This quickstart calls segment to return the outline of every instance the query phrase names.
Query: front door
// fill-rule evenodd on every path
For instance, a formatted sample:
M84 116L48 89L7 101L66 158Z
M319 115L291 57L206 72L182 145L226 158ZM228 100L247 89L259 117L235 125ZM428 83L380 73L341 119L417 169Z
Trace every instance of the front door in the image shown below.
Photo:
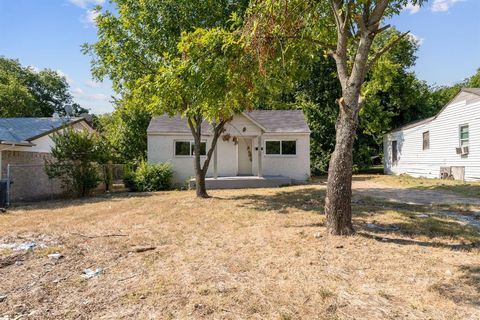
M238 141L238 175L252 175L252 138L245 138L241 137Z

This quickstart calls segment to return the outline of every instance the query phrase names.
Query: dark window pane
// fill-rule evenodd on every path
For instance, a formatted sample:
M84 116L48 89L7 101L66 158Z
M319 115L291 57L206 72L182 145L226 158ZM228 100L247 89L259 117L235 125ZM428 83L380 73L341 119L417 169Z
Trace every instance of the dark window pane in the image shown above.
M429 131L427 131L423 133L423 150L426 150L430 148L429 141Z
M205 154L206 156L206 142L201 142L200 147L200 155L204 156ZM191 144L191 155L194 155L195 145L195 144L193 141Z
M277 155L281 154L280 153L280 141L266 141L266 154Z
M200 154L202 155L206 155L206 142L201 142L200 147Z
M285 155L296 155L296 141L282 141L282 154Z
M189 156L190 154L190 142L180 141L176 141L175 144L175 155L180 156Z
M395 164L396 164L398 159L396 158L398 158L397 151L398 153L397 146L397 141L392 141L392 163Z

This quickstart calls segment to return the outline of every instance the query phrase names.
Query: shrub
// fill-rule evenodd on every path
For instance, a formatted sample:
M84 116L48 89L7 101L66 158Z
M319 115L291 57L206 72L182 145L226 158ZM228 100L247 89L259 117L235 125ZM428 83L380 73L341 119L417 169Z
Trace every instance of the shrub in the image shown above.
M95 133L91 133L85 130L78 131L71 128L67 128L62 132L53 134L52 138L54 145L51 152L53 160L47 159L45 163L45 170L50 179L56 178L60 179L63 188L68 192L73 193L78 196L86 196L90 194L91 190L95 189L102 180L99 173L97 162L104 153L99 137Z
M127 188L132 191L144 192L153 191L158 191L171 189L173 173L171 165L169 163L157 164L149 164L142 161L135 170L127 171L124 176L124 183Z

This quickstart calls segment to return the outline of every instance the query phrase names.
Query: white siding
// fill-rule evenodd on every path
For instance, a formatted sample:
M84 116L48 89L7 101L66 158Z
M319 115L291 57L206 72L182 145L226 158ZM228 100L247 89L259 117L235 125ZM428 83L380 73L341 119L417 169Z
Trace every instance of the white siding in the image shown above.
M438 178L440 174L440 167L445 166L449 167L454 166L465 167L465 180L480 180L480 97L470 93L462 92L448 105L442 110L436 118L429 122L387 134L384 138L384 156L385 174L406 174L416 177ZM469 154L465 156L456 154L456 147L459 147L459 127L464 124L469 124ZM396 165L392 163L392 140L397 140L398 148L398 160ZM429 150L423 150L423 133L429 130L430 146Z
M310 177L310 139L309 134L297 134L293 135L269 134L265 133L262 137L263 141L263 148L267 139L290 140L297 140L297 154L294 156L272 156L262 155L262 161L263 175L282 176L288 177L300 181L304 181ZM156 134L150 133L148 136L148 161L151 163L163 163L168 162L172 164L174 171L174 182L177 184L183 184L188 179L194 176L194 170L193 157L174 157L174 140L193 140L191 134ZM242 115L238 115L227 126L225 134L229 133L232 137L236 135L240 140L242 136L252 138L252 171L253 175L258 175L258 136L262 134L262 130L247 118ZM217 144L217 152L218 156L217 167L219 176L236 176L238 173L238 146L233 143L232 139L225 141L220 137ZM207 176L212 177L214 173L214 162L212 156ZM208 150L211 145L211 136L206 136Z

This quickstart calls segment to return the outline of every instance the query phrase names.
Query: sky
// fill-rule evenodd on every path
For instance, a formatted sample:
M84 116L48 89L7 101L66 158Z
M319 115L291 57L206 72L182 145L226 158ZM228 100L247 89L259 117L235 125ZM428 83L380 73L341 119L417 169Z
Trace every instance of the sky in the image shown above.
M82 54L80 48L83 43L94 43L97 38L94 23L95 13L93 9L96 5L108 5L105 0L0 0L0 56L18 59L23 64L38 69L50 68L57 71L66 77L70 85L75 101L97 114L111 112L113 108L111 101L114 93L108 80L100 83L93 81L90 72L90 58ZM401 31L409 31L420 43L417 64L413 69L419 78L426 81L431 85L450 85L460 81L473 74L480 66L480 0L431 0L421 8L410 5L399 15L387 21Z

